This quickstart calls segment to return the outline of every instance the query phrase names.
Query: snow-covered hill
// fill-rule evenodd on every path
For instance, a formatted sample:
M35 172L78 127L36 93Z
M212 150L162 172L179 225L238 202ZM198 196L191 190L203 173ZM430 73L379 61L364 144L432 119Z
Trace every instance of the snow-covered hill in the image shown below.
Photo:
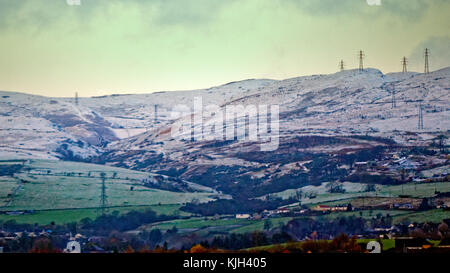
M303 135L368 135L391 138L400 143L414 145L419 144L428 139L434 134L450 130L450 67L429 74L407 73L393 73L384 75L377 69L366 69L365 71L351 70L329 75L319 75L296 78L273 82L265 87L250 90L240 96L230 96L226 99L218 100L214 97L213 103L221 105L225 107L230 104L249 105L276 104L280 106L280 138L287 138ZM119 153L131 150L145 150L165 154L173 157L172 148L176 150L183 150L187 144L172 138L169 125L159 124L159 130L152 130L143 134L110 144L108 148ZM418 115L420 102L422 103L424 118L424 129L418 129ZM176 100L175 96L174 101L192 106L192 101L182 100ZM211 98L203 99L203 106L211 102ZM393 92L396 103L394 108L392 104ZM175 122L186 122L181 119ZM246 121L238 120L238 124Z
M52 98L9 92L0 92L0 134L2 139L0 149L2 157L34 157L43 158L74 157L86 158L101 154L107 144L107 151L121 153L125 150L146 150L173 157L172 148L178 151L185 144L172 138L169 129L172 124L171 113L175 105L182 104L192 107L194 97L202 97L203 105L214 104L224 107L231 104L249 105L276 104L280 106L280 134L281 138L297 135L338 135L367 134L391 138L400 143L411 144L429 139L434 133L450 130L449 94L450 82L450 67L429 74L409 73L393 73L384 75L377 69L367 69L363 72L356 70L350 70L328 75L316 75L289 79L280 81L266 80L250 80L232 83L203 90L162 92L147 94L115 95L87 98L80 98L77 105L74 98ZM424 130L417 129L420 100L424 110ZM396 108L392 107L392 92L395 92Z
M0 92L0 158L33 158L83 160L145 171L158 172L197 183L236 195L245 192L252 196L262 195L287 189L348 177L354 174L348 165L368 156L385 156L378 147L408 147L429 145L439 135L450 135L450 67L427 74L411 73L396 73L384 74L377 69L350 70L328 75L314 75L277 81L271 80L251 80L236 82L203 90L160 92L149 94L115 95L79 99L77 104L73 98L49 98L10 92ZM261 141L215 140L193 140L174 137L171 130L193 120L205 122L221 120L221 116L205 116L195 111L174 119L172 114L176 105L185 105L193 110L195 98L202 98L203 106L214 104L225 112L226 107L232 105L279 105L279 148L269 152L261 152ZM418 128L419 104L423 110L423 129ZM246 117L238 117L236 121L238 127L247 123ZM192 125L198 130L202 122ZM446 159L436 159L440 165ZM226 129L227 119L222 126ZM395 96L395 105L391 102Z
M279 105L280 129L279 148L270 152L261 152L260 141L246 142L233 140L215 141L192 141L174 138L171 132L172 126L163 124L157 128L136 136L110 143L102 159L110 164L124 166L144 170L157 170L213 187L217 187L226 192L238 192L242 189L252 189L252 184L269 185L270 190L261 190L261 194L276 189L295 187L288 183L299 181L298 175L310 175L304 185L331 177L346 165L339 166L344 159L333 159L334 156L343 156L393 144L405 147L429 145L439 134L449 134L450 126L450 67L429 74L407 73L394 73L385 75L376 69L367 69L363 72L351 70L329 75L319 75L296 78L273 82L263 88L250 90L239 97L235 96L215 103L221 105L222 109L229 105L250 105L273 104ZM422 104L424 125L424 129L418 129L419 104ZM309 173L310 164L313 160L322 164L316 174ZM196 119L188 116L174 121L179 126ZM237 127L246 123L245 117L237 120ZM203 122L210 121L221 116L203 118ZM396 103L394 108L391 102L394 94ZM209 104L204 100L203 105Z
M55 99L19 93L5 92L0 92L0 156L7 158L54 158L69 154L74 157L85 157L98 155L96 146L105 140L113 140L117 139L106 127L107 123L94 112L87 108Z
M195 96L202 96L205 101L224 102L244 95L250 91L261 89L275 81L269 80L245 80L203 90L167 92L159 92L150 94L130 95L116 95L87 98L79 98L77 104L74 98L51 98L20 93L0 91L0 157L5 158L78 159L94 157L100 155L106 144L117 140L130 137L171 123L170 112L175 104L183 103L190 104ZM155 116L155 104L157 113Z

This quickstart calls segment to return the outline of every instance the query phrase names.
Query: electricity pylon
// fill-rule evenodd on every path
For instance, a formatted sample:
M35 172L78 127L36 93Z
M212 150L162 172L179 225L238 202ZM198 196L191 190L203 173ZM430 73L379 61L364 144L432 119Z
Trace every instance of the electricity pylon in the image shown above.
M392 94L392 108L396 108L396 104L395 93L395 89L393 89L391 90Z
M402 72L405 73L407 72L407 58L405 57L403 57L402 62L402 68L403 66Z
M365 56L363 51L361 50L360 50L358 55L359 57L359 71L363 71L364 70L363 61L363 60Z
M344 62L342 59L339 63L339 67L341 72L345 70L344 63Z
M424 73L427 74L429 73L429 56L430 52L428 48L426 48L425 51L424 55L425 61Z
M106 214L108 204L106 192L106 174L104 173L100 173L102 182L101 188L100 205L100 207L101 215L105 215L105 212Z
M422 102L420 102L419 105L419 112L418 125L418 129L421 130L423 129L423 117Z

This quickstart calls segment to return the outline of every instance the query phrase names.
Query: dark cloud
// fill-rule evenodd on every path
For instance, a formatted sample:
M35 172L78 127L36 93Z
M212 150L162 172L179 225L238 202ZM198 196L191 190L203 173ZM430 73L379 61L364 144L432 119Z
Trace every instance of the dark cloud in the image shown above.
M67 13L64 9L71 6L67 5L65 0L58 1L52 0L0 0L0 27L3 28L13 27L17 28L24 27L31 27L35 29L45 28L54 23L56 23L67 15Z
M36 25L46 26L53 23L59 23L58 20L73 16L83 22L87 22L97 15L114 16L108 13L111 6L119 4L136 8L142 12L142 18L150 22L162 25L189 25L202 24L215 19L219 12L237 0L81 0L81 5L77 6L71 6L67 4L66 0L0 0L0 27L8 27L13 25L14 27Z
M221 11L236 0L192 0L188 1L184 0L159 0L153 2L154 7L157 8L157 14L155 20L156 23L167 25L194 24L202 24L206 22L214 20Z
M79 21L84 27L91 22L92 18L99 15L110 17L114 20L115 15L109 13L111 6L118 5L129 6L140 10L143 23L147 22L149 26L156 24L162 26L201 26L215 20L223 10L230 7L238 8L237 4L245 2L247 0L81 0L81 6L69 6L65 0L0 0L0 28L12 27L19 29L25 27L31 27L37 30L63 22L65 18L73 18ZM383 5L374 7L367 4L367 0L265 0L269 1L277 1L281 5L293 4L304 12L313 16L348 16L348 18L369 18L386 15L392 18L402 20L408 23L416 21L434 4L450 3L450 0L381 0Z
M378 16L385 15L396 16L403 19L416 20L424 15L432 4L440 4L449 3L449 0L381 0L381 6L370 6L367 2L367 0L282 0L292 2L301 9L312 15L320 15L324 16L337 15L360 16Z
M136 7L143 13L143 17L158 23L171 25L180 24L193 24L202 23L214 19L218 12L236 0L81 0L82 5L78 7L82 13L86 12L89 16L96 12L105 14L110 6L116 4L122 4L125 8L128 4L131 7ZM150 17L150 13L154 12L156 17Z
M445 1L439 0L383 0L383 8L387 12L397 16L410 18L412 20L417 20L417 18L421 17L426 13L433 2L439 4Z
M322 15L326 16L333 15L349 14L360 11L367 7L367 4L365 0L284 0L282 1L292 2L298 7L303 10L307 13L313 15Z
M4 0L0 0L0 26L6 26L13 17L14 19L14 15L22 8L25 3L25 1L16 1Z

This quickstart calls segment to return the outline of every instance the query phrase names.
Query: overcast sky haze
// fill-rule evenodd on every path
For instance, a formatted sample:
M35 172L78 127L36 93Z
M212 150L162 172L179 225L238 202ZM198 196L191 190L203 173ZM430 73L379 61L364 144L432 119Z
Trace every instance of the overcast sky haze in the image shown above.
M333 73L338 70L338 62L343 59L348 69L358 67L357 53L361 48L366 52L365 66L381 69L385 73L401 70L401 58L406 55L410 60L409 70L423 72L423 49L429 46L431 50L430 66L433 71L450 65L450 0L382 0L380 6L369 6L366 0L141 0L81 0L81 6L68 5L65 0L0 0L0 90L17 91L50 96L73 96L76 90L81 97L117 93L145 93L164 90L183 90L209 87L247 78L265 78L280 79L312 74Z

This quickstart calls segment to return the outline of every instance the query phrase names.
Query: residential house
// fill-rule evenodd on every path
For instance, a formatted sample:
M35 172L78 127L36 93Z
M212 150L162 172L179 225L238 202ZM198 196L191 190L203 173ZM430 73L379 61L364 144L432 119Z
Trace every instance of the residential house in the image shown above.
M318 205L314 207L310 210L316 211L325 212L331 211L331 207L326 205Z
M280 208L278 209L277 210L277 214L286 214L290 213L290 210L287 208Z
M236 214L236 219L248 219L252 216L250 214Z

